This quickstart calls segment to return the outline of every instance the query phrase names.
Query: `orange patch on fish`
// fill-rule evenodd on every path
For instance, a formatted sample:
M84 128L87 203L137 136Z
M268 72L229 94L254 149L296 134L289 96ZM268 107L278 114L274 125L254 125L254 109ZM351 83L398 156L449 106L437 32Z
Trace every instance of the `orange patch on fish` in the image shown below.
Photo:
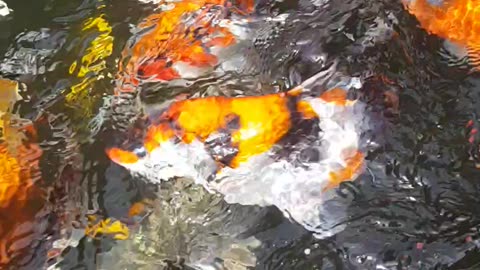
M233 98L221 97L209 97L201 99L192 99L174 103L162 117L177 124L185 135L184 142L188 143L194 138L204 141L213 133L227 126L229 117L236 116L239 118L240 129L232 131L232 144L238 148L238 153L231 162L230 166L234 168L252 156L267 151L289 131L291 123L291 114L288 108L288 97L284 94L274 94L263 96Z
M253 0L241 0L239 1L240 3L240 7L241 7L245 9L247 13L250 13L254 11L254 7L255 1Z
M218 130L227 126L227 120L231 114L239 117L240 127L238 130L232 132L232 144L238 147L239 151L235 158L230 165L235 168L241 161L245 161L250 156L266 151L282 137L289 130L290 124L290 114L287 107L287 100L279 95L269 95L271 96L257 97L229 98L219 97L211 97L203 99L197 99L187 100L173 104L164 116L178 125L184 135L182 139L185 143L189 143L195 138L204 141L210 135Z
M155 202L149 199L144 199L141 201L133 203L129 209L128 214L129 217L139 216L144 214L146 213L148 209L152 207L154 203Z
M134 153L117 148L112 148L107 150L107 154L110 159L118 163L123 164L130 164L135 163L140 159Z
M232 139L233 145L238 145L238 153L231 163L231 167L235 168L241 163L246 161L253 156L264 152L268 150L280 140L291 129L291 113L288 108L288 98L283 95L269 95L262 98L246 98L233 100L232 105L232 113L239 115L241 128L232 135Z
M11 203L12 199L21 187L20 174L20 167L18 163L17 159L11 156L7 153L6 149L0 149L0 174L2 178L0 181L0 206L6 206ZM20 200L25 200L25 194L21 194Z
M167 67L167 62L164 60L159 60L150 63L146 63L142 65L138 68L139 77L153 78L158 80L169 81L177 78L181 78L177 71L170 67Z
M330 172L330 177L328 186L324 188L324 191L337 187L341 183L346 181L350 181L360 172L364 162L364 154L358 151L354 155L346 159L346 167L338 171Z
M235 42L236 41L234 36L231 34L228 35L224 37L216 37L209 41L206 45L206 46L211 47L217 46L222 47L227 47L233 45Z
M165 142L169 140L175 136L175 134L174 130L170 127L168 123L161 123L163 124L151 126L147 131L144 141L144 146L146 151L150 153L151 152L157 147L158 147L162 144L161 143Z
M178 51L178 57L172 59L175 60L185 62L197 67L204 67L213 66L217 64L218 60L216 56L205 52L205 51L201 44L192 44L191 46L187 46L180 51Z
M299 101L297 104L297 109L305 119L311 119L319 117L312 107L307 101Z
M337 88L324 92L320 97L323 100L329 103L333 103L340 106L345 106L347 102L347 92L343 89Z

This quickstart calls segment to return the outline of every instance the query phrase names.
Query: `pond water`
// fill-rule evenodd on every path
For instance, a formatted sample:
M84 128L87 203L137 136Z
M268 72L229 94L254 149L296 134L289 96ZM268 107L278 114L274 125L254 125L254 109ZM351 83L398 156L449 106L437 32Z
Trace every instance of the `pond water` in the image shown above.
M442 13L438 11L407 10L400 0L272 0L233 2L224 9L205 9L206 17L190 6L169 3L161 10L155 1L125 0L5 0L9 10L0 9L0 88L0 103L2 138L0 149L0 269L478 269L480 265L480 185L478 136L480 88L475 49L476 24L458 24L440 31L435 25L418 21ZM323 81L324 86L334 83L358 85L352 92L364 106L363 117L370 122L360 135L365 156L364 169L354 180L341 183L332 194L338 201L322 210L325 226L324 234L319 236L297 219L289 219L276 203L234 203L251 200L240 193L230 194L230 201L187 178L181 178L156 184L145 181L109 159L105 150L120 141L135 123L134 119L143 111L153 116L168 101L185 97L257 95L285 91L299 85L319 71L334 75ZM184 46L191 33L174 37L167 32L179 21L172 9L184 14L191 13L195 42L212 34L209 27L229 37L229 33L214 28L206 18L216 23L223 18L231 19L229 29L240 37L232 46L227 38L214 41L226 45L218 58L221 68L205 50L206 44ZM166 41L156 43L145 37L159 24L156 35L167 35ZM172 63L165 63L155 55L160 50L174 59ZM475 7L476 2L456 0L454 5ZM252 193L269 187L262 185L244 189ZM475 17L478 11L455 10ZM290 205L291 211L308 205ZM307 190L297 189L292 194L301 194ZM462 38L468 26L474 29ZM191 1L203 6L207 1ZM190 64L183 67L178 58Z

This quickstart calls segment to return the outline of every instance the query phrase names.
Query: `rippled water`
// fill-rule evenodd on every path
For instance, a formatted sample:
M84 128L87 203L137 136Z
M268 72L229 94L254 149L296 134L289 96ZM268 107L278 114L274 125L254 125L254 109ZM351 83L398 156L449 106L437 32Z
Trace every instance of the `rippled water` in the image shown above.
M195 269L203 265L223 265L224 269L477 269L480 262L478 235L480 228L478 169L478 135L471 131L478 126L479 81L477 71L455 57L442 38L426 33L398 1L339 0L258 1L250 27L254 30L240 53L241 72L207 75L196 81L167 86L158 82L141 84L140 106L129 92L114 95L118 86L118 65L124 50L132 40L132 32L142 19L155 12L155 5L133 0L112 1L106 0L61 1L55 0L6 0L12 14L0 19L0 55L0 74L5 78L19 81L22 100L14 107L13 120L3 125L12 126L6 134L13 138L25 135L24 144L9 138L7 146L0 145L0 156L5 172L20 171L19 177L4 175L0 180L20 183L7 192L0 187L0 192L9 202L0 201L0 269L40 269L47 266L65 269ZM338 197L347 201L341 222L344 228L331 237L317 239L301 225L289 220L275 206L263 207L251 205L227 204L220 195L207 192L187 179L161 183L161 187L132 178L126 170L110 161L105 154L105 147L117 139L121 131L128 128L140 107L153 112L164 101L182 93L195 94L199 96L271 93L298 85L334 60L338 61L337 70L346 76L360 78L364 84L357 94L366 105L368 118L374 123L364 137L370 141L365 172L354 181L343 183L337 192ZM129 229L128 240L114 240L111 235L93 237L85 236L85 227L94 220L107 219L122 221ZM137 202L142 202L136 214L129 214Z

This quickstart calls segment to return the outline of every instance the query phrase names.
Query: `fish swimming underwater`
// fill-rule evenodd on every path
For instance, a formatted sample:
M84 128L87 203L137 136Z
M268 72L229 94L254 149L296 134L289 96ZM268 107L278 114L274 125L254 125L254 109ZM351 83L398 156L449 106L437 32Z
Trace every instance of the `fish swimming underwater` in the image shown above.
M238 97L226 97L216 96L175 101L157 116L153 116L148 128L140 139L129 141L119 147L107 148L107 154L111 160L150 182L155 183L177 177L188 177L203 185L209 191L222 193L228 203L275 205L287 215L316 233L327 221L321 216L323 201L333 196L332 189L342 182L354 180L362 171L365 155L360 151L359 140L363 116L361 103L347 99L347 91L340 88L334 88L325 92L318 97L303 97L319 75L315 75L299 86L287 92L260 96ZM306 142L298 138L315 138ZM282 155L282 150L287 148L286 153Z
M432 3L435 1L421 0L404 1L407 10L416 17L422 27L428 32L437 36L448 40L456 46L448 46L453 48L458 47L466 50L469 57L469 61L472 66L480 66L480 2L476 0L454 0L440 1L440 3Z
M253 10L253 1L239 1L234 6L230 1L220 0L184 0L171 2L164 6L162 11L149 16L137 27L141 33L131 40L131 45L125 48L119 68L120 83L126 84L126 87L119 87L123 91L132 91L139 83L148 82L167 82L182 78L195 78L205 74L218 66L225 67L225 63L219 61L226 48L233 47L248 34L245 15L250 14ZM128 85L134 86L129 88Z
M13 111L13 106L17 101L22 99L18 92L20 87L18 82L0 78L0 190L0 215L1 219L0 226L0 269L18 269L19 265L25 266L29 259L35 256L42 257L41 252L37 249L45 232L48 218L44 219L47 193L39 185L42 179L39 163L44 150L36 142L37 134L32 121L22 118Z

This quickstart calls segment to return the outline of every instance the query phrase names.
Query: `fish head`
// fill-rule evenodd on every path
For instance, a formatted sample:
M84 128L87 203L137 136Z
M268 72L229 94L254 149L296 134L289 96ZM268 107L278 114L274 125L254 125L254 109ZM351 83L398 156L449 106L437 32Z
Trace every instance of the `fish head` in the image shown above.
M145 147L145 139L148 133L149 128L151 124L151 120L147 117L138 117L129 128L124 131L116 131L111 134L109 134L106 140L107 146L105 151L110 160L119 165L129 170L135 170L135 166L147 155L147 150Z
M152 123L141 136L134 137L118 146L111 147L106 150L106 154L112 161L128 170L134 177L138 176L149 182L156 183L178 177L188 177L198 182L205 182L217 169L217 165L212 157L207 151L204 144L200 141L195 139L187 143L180 140L170 126L168 122Z
M216 163L205 149L203 142L195 141L188 144L169 141L154 149L150 153L143 147L136 148L132 150L125 150L118 148L111 148L107 150L107 154L111 160L125 168L135 177L139 177L148 182L154 183L158 183L172 179L172 178L185 177L192 179L201 184L205 183L214 175L218 168Z
M114 142L110 143L113 144L106 149L106 153L110 160L119 165L129 170L134 170L138 166L141 161L147 154L146 150L143 143L145 134L141 129L137 129L131 128L127 134L116 134L112 136Z
M125 150L121 148L115 147L113 147L106 150L107 156L114 162L119 165L128 169L132 169L135 168L136 164L139 163L146 153L144 147L139 147L132 150Z

